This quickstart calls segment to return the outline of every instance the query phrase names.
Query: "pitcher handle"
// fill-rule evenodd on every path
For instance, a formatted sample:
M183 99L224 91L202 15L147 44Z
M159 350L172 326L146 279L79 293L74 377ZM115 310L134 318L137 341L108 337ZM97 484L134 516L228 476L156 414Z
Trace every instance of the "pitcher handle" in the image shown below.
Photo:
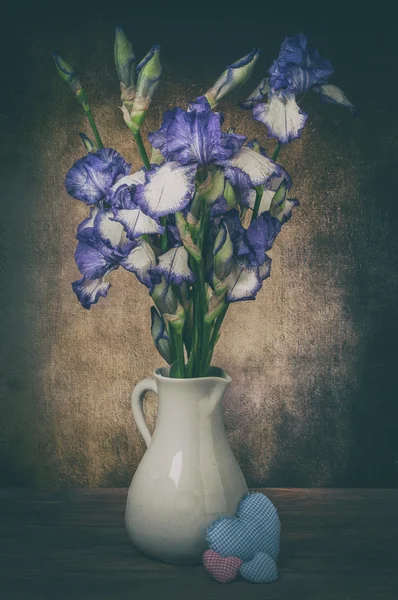
M158 393L157 388L156 380L152 378L146 378L146 379L138 383L133 390L131 399L133 416L138 429L148 448L151 441L152 437L145 421L143 409L143 404L146 392L151 391Z

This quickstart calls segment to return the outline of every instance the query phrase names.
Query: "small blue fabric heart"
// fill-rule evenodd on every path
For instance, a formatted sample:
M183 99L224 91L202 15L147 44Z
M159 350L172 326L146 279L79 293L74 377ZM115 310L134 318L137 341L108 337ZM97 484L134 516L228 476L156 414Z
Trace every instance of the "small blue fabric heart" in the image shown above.
M258 552L252 560L246 562L241 566L239 571L243 578L254 583L268 583L274 581L278 578L277 566L273 559L268 555L262 552Z
M221 517L213 522L207 529L206 539L210 548L224 557L233 556L238 557L245 562L251 560L258 552L267 554L275 561L278 555L280 546L280 535L281 525L275 506L265 495L259 492L251 492L242 498L239 504L236 517Z

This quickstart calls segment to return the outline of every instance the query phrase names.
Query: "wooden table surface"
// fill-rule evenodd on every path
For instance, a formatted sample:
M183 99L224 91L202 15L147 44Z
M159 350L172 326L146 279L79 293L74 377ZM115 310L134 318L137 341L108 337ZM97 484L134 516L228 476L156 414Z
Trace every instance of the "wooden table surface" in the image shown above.
M124 528L124 512L127 489L72 489L56 492L40 492L21 489L2 489L0 495L0 600L119 600L123 599L136 600L216 600L220 599L241 600L265 599L270 600L398 600L398 490L340 489L260 489L276 504L282 523L281 554L279 560L279 580L270 584L253 584L240 579L228 584L219 584L200 566L174 566L149 559L135 551Z

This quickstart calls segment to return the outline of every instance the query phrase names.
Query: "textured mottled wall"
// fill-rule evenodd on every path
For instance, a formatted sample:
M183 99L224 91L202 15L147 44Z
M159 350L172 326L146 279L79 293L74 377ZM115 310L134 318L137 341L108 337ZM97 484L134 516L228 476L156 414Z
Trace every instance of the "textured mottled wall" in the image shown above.
M105 10L88 19L88 14L70 16L41 13L18 24L19 47L10 52L10 23L5 20L2 39L10 68L2 78L1 147L1 259L0 484L127 486L146 448L129 414L131 388L163 362L153 348L149 330L149 296L133 276L122 270L112 274L110 295L87 312L80 308L69 283L79 276L73 257L76 226L86 214L85 206L67 196L63 186L65 171L84 153L77 132L89 129L69 93L55 73L50 54L55 47L79 69L106 145L115 147L138 168L138 157L118 108L118 85L112 61L113 27L120 22L135 41L136 54L141 57L153 43L161 43L164 75L145 128L155 130L164 110L176 105L182 106L208 88L225 65L259 45L263 54L250 83L222 107L226 122L251 138L258 137L271 152L264 128L234 104L253 88L275 56L283 36L303 30L336 67L335 81L363 111L355 121L340 108L320 106L312 99L303 101L311 116L301 138L282 152L280 160L295 180L294 195L302 201L291 222L285 226L272 251L272 273L256 301L233 306L226 319L213 362L233 375L233 384L224 403L228 437L250 485L295 486L396 486L398 479L396 380L398 318L396 301L398 280L397 251L397 154L396 83L388 80L397 50L387 32L372 51L364 47L368 32L358 29L353 39L344 28L335 31L325 23L310 24L301 16L264 25L259 18L234 15L206 23L202 14L194 25L185 18L145 19L140 26L122 10L111 16ZM156 397L149 395L145 410L152 430L156 420Z

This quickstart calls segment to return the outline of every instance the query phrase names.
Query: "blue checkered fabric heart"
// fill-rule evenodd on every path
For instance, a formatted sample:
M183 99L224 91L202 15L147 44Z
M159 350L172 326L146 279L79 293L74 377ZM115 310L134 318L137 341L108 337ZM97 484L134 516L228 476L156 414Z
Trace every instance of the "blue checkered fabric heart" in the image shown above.
M250 492L240 501L236 517L220 517L207 528L206 538L209 548L224 557L233 556L238 557L245 562L250 560L259 552L267 554L275 561L278 555L280 546L280 521L275 506L264 494L257 492Z
M273 559L268 555L261 552L257 552L253 559L243 564L240 568L240 575L247 580L254 583L269 583L276 580L278 577L277 566Z

